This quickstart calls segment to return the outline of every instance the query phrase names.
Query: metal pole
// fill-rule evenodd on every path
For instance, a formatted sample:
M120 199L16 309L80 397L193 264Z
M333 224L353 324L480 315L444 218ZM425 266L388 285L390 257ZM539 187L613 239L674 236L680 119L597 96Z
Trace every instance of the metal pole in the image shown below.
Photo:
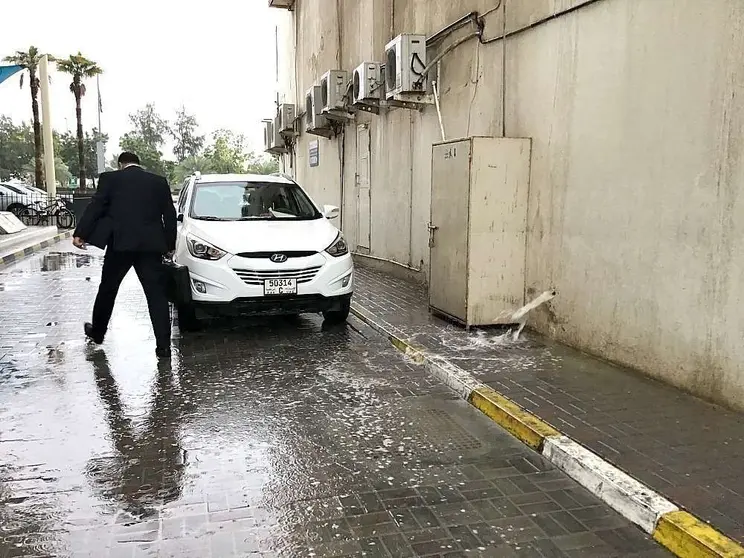
M105 147L101 138L102 138L101 103L100 84L99 75L96 76L97 92L98 127L98 137L96 141L97 169L99 175L105 171Z
M46 187L48 194L52 197L56 197L56 182L52 126L49 87L48 56L43 55L40 60L39 66L40 88L43 118L42 123Z

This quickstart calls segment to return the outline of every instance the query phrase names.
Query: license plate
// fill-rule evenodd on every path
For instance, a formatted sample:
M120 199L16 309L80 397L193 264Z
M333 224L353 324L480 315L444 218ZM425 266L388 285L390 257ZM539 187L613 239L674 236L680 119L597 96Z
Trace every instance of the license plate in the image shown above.
M264 295L280 295L297 294L297 283L296 279L268 279L264 281Z

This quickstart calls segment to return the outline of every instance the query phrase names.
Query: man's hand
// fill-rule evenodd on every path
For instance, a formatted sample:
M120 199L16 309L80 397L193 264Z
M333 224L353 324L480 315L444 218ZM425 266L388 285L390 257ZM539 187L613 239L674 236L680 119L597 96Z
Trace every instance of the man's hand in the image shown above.
M170 250L172 251L168 251L165 255L165 258L169 260L172 260L175 253L175 250Z
M87 249L86 245L83 239L79 237L74 237L73 240L73 245L78 248L83 250Z

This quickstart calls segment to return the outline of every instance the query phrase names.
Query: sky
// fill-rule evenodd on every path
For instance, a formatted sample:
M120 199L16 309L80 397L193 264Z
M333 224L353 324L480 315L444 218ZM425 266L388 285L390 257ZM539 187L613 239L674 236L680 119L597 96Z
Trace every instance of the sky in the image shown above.
M245 135L251 150L263 151L263 131L261 120L274 116L276 95L275 30L278 10L269 8L267 0L212 0L190 4L173 0L130 0L123 2L92 0L37 0L32 3L0 0L0 21L4 22L0 38L0 59L34 45L42 51L61 57L78 52L97 62L106 72L99 78L103 108L101 129L110 136L106 157L118 153L118 138L129 129L128 114L153 102L161 116L172 119L177 108L182 105L198 119L202 134L224 127ZM58 73L52 66L51 110L54 129L75 131L74 98L69 90L70 76ZM20 91L18 74L0 84L0 114L9 115L15 122L31 121L30 94L26 86ZM83 124L86 131L97 125L96 86L94 78L87 83L87 94L83 102ZM32 5L35 17L28 13Z

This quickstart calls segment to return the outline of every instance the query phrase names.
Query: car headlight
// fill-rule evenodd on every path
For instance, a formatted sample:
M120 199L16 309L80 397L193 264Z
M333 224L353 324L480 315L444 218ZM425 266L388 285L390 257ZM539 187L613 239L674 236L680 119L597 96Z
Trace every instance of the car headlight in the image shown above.
M349 252L348 246L341 234L339 234L335 241L325 250L330 255L334 257L339 257L348 254Z
M218 260L227 254L226 252L196 237L188 236L187 241L188 250L193 257L206 260Z

